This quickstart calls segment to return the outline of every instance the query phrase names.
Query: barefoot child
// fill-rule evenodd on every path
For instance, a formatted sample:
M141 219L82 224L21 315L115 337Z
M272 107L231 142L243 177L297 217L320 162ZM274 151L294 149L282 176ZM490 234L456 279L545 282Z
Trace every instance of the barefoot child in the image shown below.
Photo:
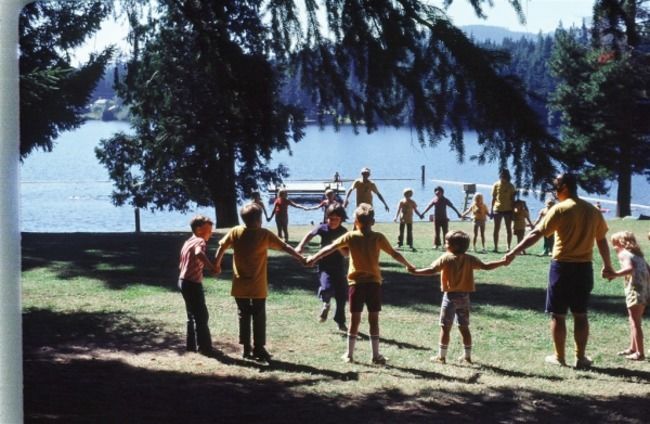
M481 242L482 246L482 252L485 253L485 226L489 212L485 203L484 202L482 193L475 193L473 197L473 201L466 211L461 214L461 218L465 217L470 213L472 214L474 226L473 227L473 248L474 252L477 252L476 244L479 232L480 231Z
M191 220L190 224L193 234L184 244L181 250L179 266L180 271L178 285L185 303L187 316L187 332L186 347L187 351L194 352L198 350L201 354L208 355L212 354L212 344L210 331L208 325L209 314L207 309L202 281L204 267L207 267L210 271L214 271L213 266L206 254L207 242L211 237L214 223L208 218L198 214Z
M615 232L611 237L611 243L617 253L621 269L612 273L610 277L625 277L625 292L630 328L630 346L617 354L632 360L645 360L644 346L642 326L642 319L644 311L650 299L650 268L644 259L643 254L635 238L634 234L628 231Z
M265 305L268 294L267 265L267 259L268 249L282 250L304 264L304 258L291 247L267 229L262 227L262 209L253 203L243 206L240 212L244 225L235 226L220 240L215 259L215 273L219 274L221 270L221 262L226 250L231 247L234 251L233 258L233 277L231 293L237 304L239 320L239 343L243 345L243 357L247 359L256 359L269 362L271 355L265 350L266 336L266 316ZM253 347L251 350L251 319L253 330Z
M311 265L323 258L333 253L338 249L348 247L350 258L348 271L349 297L351 320L347 341L347 352L341 357L347 362L354 362L354 350L364 304L367 306L370 329L370 337L372 352L372 364L386 364L386 359L379 352L379 313L381 309L381 289L382 279L379 264L379 255L381 250L387 253L394 259L409 269L415 269L400 253L393 249L385 236L381 233L371 231L374 224L374 210L370 204L361 203L355 211L355 230L347 233L337 239L331 244L307 259L307 264Z
M458 360L468 363L472 363L471 355L472 341L469 328L470 304L470 293L475 291L473 269L490 270L506 265L506 259L484 263L476 257L465 253L469 246L470 236L462 231L450 231L445 238L445 244L446 252L426 268L411 270L412 274L425 276L440 273L441 289L444 293L440 313L440 319L439 354L431 358L432 361L445 364L451 328L455 318L462 336L464 348L464 354Z
M337 323L339 330L347 332L345 313L345 307L347 296L347 285L345 269L345 260L343 255L339 250L318 262L319 283L318 296L323 303L319 318L320 322L325 322L329 311L332 297L336 300L336 308L333 320ZM313 237L320 236L321 248L328 246L336 239L346 233L347 229L341 225L346 215L345 209L339 204L334 204L327 207L326 223L320 224L305 236L296 248L297 252L302 254L305 247Z
M415 212L421 219L423 216L417 209L417 204L412 200L413 190L410 188L406 188L403 193L404 197L398 204L397 211L394 220L396 223L399 217L399 226L398 247L402 247L404 239L404 230L406 226L406 237L407 245L413 250L415 250L413 246L413 235L412 231L413 223L413 215Z

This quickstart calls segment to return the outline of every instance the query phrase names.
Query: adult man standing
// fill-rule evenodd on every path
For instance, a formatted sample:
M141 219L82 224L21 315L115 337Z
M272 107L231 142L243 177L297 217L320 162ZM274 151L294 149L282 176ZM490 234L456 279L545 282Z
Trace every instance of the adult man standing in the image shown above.
M380 192L378 190L374 182L369 179L370 173L370 168L364 167L361 171L361 178L356 179L346 194L343 206L347 208L352 191L356 190L356 203L357 207L362 203L366 203L372 205L373 198L372 193L374 192L384 205L387 212L389 212L389 208Z
M587 312L588 301L594 282L592 263L594 241L604 264L601 275L606 276L613 271L606 235L608 228L601 212L589 203L579 198L577 194L577 180L574 174L565 173L556 177L554 184L559 203L551 208L537 227L532 231L511 251L505 256L509 263L522 251L536 243L541 237L555 235L555 240L549 274L546 303L546 312L551 314L551 331L556 354L545 357L546 362L557 365L565 366L566 318L567 312L570 308L574 321L574 337L576 353L575 368L580 369L589 368L592 361L585 353L589 332Z

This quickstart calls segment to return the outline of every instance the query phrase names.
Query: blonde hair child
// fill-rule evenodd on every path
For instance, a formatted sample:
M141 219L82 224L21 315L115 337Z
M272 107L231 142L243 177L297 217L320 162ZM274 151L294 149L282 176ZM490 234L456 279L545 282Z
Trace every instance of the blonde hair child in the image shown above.
M647 263L633 233L626 231L616 232L611 237L611 242L617 254L621 268L608 276L611 277L625 277L624 285L630 328L630 346L617 354L631 360L645 360L642 324L642 319L644 311L650 299L650 267Z
M472 204L461 214L461 218L465 218L470 212L472 215L474 224L473 237L473 250L477 252L476 244L479 232L480 232L482 247L482 252L485 253L485 226L489 212L487 207L483 200L483 194L478 192L474 194Z

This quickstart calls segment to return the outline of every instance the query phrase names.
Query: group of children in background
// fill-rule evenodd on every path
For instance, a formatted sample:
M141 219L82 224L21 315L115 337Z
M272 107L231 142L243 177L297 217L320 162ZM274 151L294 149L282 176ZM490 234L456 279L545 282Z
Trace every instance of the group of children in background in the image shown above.
M471 237L463 231L448 231L446 209L451 206L461 218L471 214L474 222L473 245L475 252L478 234L485 252L485 225L489 212L480 193L476 193L470 207L461 214L444 196L444 189L436 187L436 196L421 214L412 198L413 191L406 188L395 217L401 221L397 246L402 246L406 229L406 244L413 249L412 223L413 213L421 217L433 206L436 229L435 245L441 246L444 238L444 253L427 267L418 269L396 250L382 233L373 231L374 210L370 204L362 203L354 211L354 228L349 232L342 224L346 218L345 208L335 200L332 190L317 207L307 208L288 200L286 190L280 190L269 218L258 194L239 211L244 224L232 228L220 241L213 263L206 254L206 245L212 234L213 224L207 217L197 216L190 223L193 233L181 250L179 285L187 311L187 350L210 355L212 348L202 282L204 268L216 274L221 273L221 263L227 249L233 250L231 295L235 298L239 320L239 343L243 346L243 358L270 361L272 356L265 349L266 339L267 255L268 249L282 250L307 267L318 265L319 297L322 303L319 319L323 323L327 318L333 298L336 302L334 320L341 331L347 332L347 348L342 358L347 362L352 362L363 309L367 308L372 356L370 360L375 364L383 364L387 361L379 352L379 314L382 305L381 294L382 277L379 265L379 255L382 250L405 267L414 276L430 276L439 273L443 295L440 313L439 351L431 360L445 364L452 325L455 319L461 333L464 352L460 360L471 364L472 337L469 329L470 295L475 290L473 270L491 270L507 264L506 258L486 263L467 252ZM625 277L625 289L630 325L630 346L619 353L630 359L645 360L641 320L645 307L650 300L650 269L632 232L621 232L613 235L611 240L622 268L610 277ZM295 249L288 243L287 220L287 206L309 209L325 208L324 221L303 237ZM524 201L516 201L514 207L514 231L519 241L523 237L527 223L531 227L539 222L554 204L549 200L533 225ZM308 243L316 236L320 237L321 250L306 259L302 254ZM275 215L278 228L278 236L262 226L262 215L269 221ZM544 239L544 253L550 253L553 241ZM350 327L346 326L345 303L349 301ZM350 256L346 273L345 256Z

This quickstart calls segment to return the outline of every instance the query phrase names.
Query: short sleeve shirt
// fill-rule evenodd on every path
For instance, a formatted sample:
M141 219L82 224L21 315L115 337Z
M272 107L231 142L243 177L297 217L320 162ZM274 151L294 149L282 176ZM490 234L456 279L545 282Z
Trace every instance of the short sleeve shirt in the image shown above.
M321 224L313 229L310 233L311 237L320 236L321 248L330 245L333 241L347 232L347 229L342 226L332 230L327 224ZM344 266L345 260L342 254L338 251L337 251L321 259L318 263L318 268L320 271L335 272L339 272Z
M537 227L546 238L555 234L555 241L552 256L554 260L565 262L592 262L594 241L604 239L608 230L606 222L601 212L593 205L579 198L569 198L557 204L551 208Z
M231 293L233 297L248 298L266 298L268 294L267 266L268 260L268 249L281 250L285 244L274 233L264 228L248 228L241 225L232 228L218 243L225 249L232 247L234 252L233 259L233 279Z
M389 242L383 234L371 231L364 233L358 230L353 230L336 239L333 243L337 248L348 247L350 251L350 258L348 270L348 277L349 285L354 285L358 283L370 282L381 284L382 278L379 265L379 255L381 250L388 252L392 252L393 250Z
M414 209L417 208L417 204L413 200L409 199L404 199L400 202L401 204L401 211L400 222L405 223L409 223L409 224L413 222L413 217Z
M196 255L197 248L204 253L206 252L207 245L206 241L202 238L192 235L184 244L181 250L180 256L179 267L180 271L179 278L197 283L201 283L203 279L203 274L204 264Z
M367 203L372 205L373 198L371 193L377 193L378 191L376 186L374 182L370 180L364 182L363 179L356 179L353 184L353 188L356 189L356 202L357 206L363 203Z
M494 200L494 204L493 209L494 212L508 212L513 210L513 201L516 191L514 185L508 181L503 181L499 180L493 185L492 192L492 196Z
M440 272L441 276L441 291L446 292L475 292L475 287L473 269L479 269L483 266L483 262L476 257L468 254L461 254L457 255L449 252L447 252L434 261L431 265L435 272Z
M478 204L473 205L471 210L473 215L474 221L486 221L488 215L488 211L487 206L483 203L482 202L479 206Z

